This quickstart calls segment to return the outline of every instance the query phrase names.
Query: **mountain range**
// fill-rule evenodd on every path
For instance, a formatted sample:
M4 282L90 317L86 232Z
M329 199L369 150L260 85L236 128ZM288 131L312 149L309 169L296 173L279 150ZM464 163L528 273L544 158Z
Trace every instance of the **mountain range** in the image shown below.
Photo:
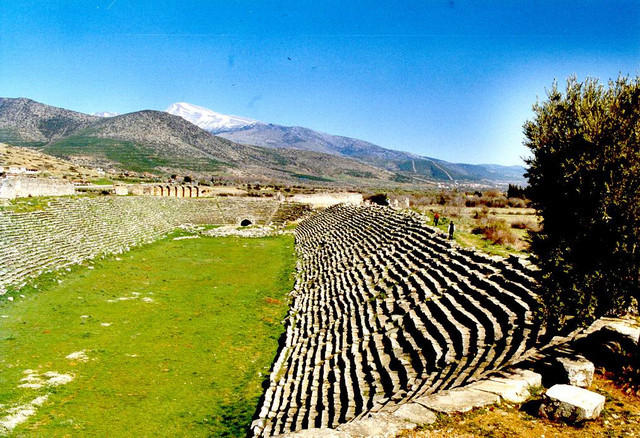
M157 174L188 173L200 177L220 176L248 180L326 183L330 184L391 186L404 183L419 185L429 182L459 180L469 182L505 183L522 181L523 168L502 166L457 164L383 148L360 140L320 133L307 128L279 126L242 117L226 115L185 103L173 104L165 112L148 110L112 116L105 113L90 115L47 105L25 98L0 98L0 141L14 145L31 147L52 155L70 159L79 164Z
M246 180L357 184L361 183L386 184L394 181L393 173L360 162L326 154L286 149L272 149L240 144L215 136L182 118L160 111L145 110L111 117L98 117L47 105L24 98L0 98L0 142L18 146L32 147L51 155L68 159L80 165L96 166L114 170L126 170L159 174L188 174L203 178L214 176Z
M417 179L423 178L446 181L458 180L473 181L495 181L522 183L524 171L523 166L504 166L488 164L475 165L460 163L452 163L437 159L385 148L359 139L322 133L308 128L294 126L292 127L263 122L243 117L222 114L203 107L187 103L182 102L169 105L165 112L179 116L218 136L240 143L272 148L286 148L319 152L354 159L396 173Z

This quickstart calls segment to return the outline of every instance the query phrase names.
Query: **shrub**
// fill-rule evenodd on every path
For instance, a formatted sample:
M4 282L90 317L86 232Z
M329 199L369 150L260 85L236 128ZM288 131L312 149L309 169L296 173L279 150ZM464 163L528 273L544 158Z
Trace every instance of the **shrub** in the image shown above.
M508 187L507 194L507 198L521 198L523 199L527 197L527 189L520 186L519 185L509 184Z
M532 230L533 228L533 224L531 221L519 220L518 220L511 223L511 228L518 229L523 229Z
M520 198L515 198L509 197L508 200L508 206L514 208L524 208L528 207L528 201L524 199Z
M487 218L489 213L489 209L485 206L483 206L480 210L476 210L474 214L474 219L478 219L477 220L481 219L485 219Z
M484 238L493 243L500 245L515 244L517 238L510 229L505 220L498 219L486 218L479 221L479 224L472 229L472 234L481 234Z
M543 273L541 297L545 304L544 315L550 332L569 327L568 320L583 324L608 313L625 311L640 294L640 118L640 77L633 80L620 77L605 87L593 78L581 83L574 78L569 79L563 94L554 83L545 102L534 105L535 119L524 124L525 144L533 154L527 161L528 194L542 221L542 230L532 237L531 248Z
M378 193L378 194L371 195L364 198L365 201L370 201L371 203L383 206L388 206L389 204L389 200L387 194L382 193Z

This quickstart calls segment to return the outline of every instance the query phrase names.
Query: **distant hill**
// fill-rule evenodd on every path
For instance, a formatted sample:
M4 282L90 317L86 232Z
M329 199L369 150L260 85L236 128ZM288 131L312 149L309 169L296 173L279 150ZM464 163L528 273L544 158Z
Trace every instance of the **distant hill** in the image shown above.
M509 182L522 184L524 169L518 166L511 166L458 164L384 148L361 140L320 133L307 128L278 126L236 116L229 116L184 103L172 105L169 109L179 115L149 110L103 117L81 113L47 105L24 98L0 98L0 141L11 145L31 147L52 155L72 160L76 164L159 174L188 173L204 178L216 176L265 181L274 180L294 182L338 183L344 185L391 186L406 183L415 186L439 182L496 184ZM190 121L211 128L208 132Z
M418 181L425 179L448 181L458 180L524 183L523 175L525 170L522 166L479 165L452 163L437 159L385 148L359 139L322 133L308 128L277 125L236 116L229 116L198 106L186 103L176 103L168 107L166 111L184 118L218 136L240 143L272 148L284 148L320 152L354 159L398 174L399 179Z
M39 176L46 177L64 178L70 180L94 180L105 176L103 172L99 172L95 169L82 167L68 161L42 153L31 148L10 146L0 142L0 167L24 167L28 169L34 169L39 172Z
M43 152L59 157L70 158L83 164L105 167L113 167L140 172L146 171L158 173L194 172L203 175L224 175L242 178L293 181L335 182L359 184L393 182L395 174L357 161L315 152L265 148L238 144L213 135L180 117L163 112L147 110L110 117L97 117L49 106L27 99L4 99L0 100L0 140L9 144L36 147Z
M41 146L48 143L52 140L69 134L76 130L87 126L98 119L97 117L73 111L42 104L26 98L0 98L0 141L19 146Z

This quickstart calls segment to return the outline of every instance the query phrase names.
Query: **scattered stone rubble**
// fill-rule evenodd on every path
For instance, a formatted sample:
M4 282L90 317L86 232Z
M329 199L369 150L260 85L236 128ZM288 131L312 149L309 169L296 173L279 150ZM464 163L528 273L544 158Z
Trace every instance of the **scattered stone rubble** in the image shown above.
M205 236L220 237L232 236L245 237L263 237L281 234L281 230L272 226L262 226L240 227L232 225L226 225L202 232Z
M299 277L294 290L285 334L266 390L251 427L253 436L271 436L304 429L337 428L352 435L370 421L381 422L400 409L437 410L437 399L427 399L433 394L467 385L521 359L537 343L538 327L532 320L532 312L539 303L533 291L536 274L518 259L504 260L458 247L421 222L418 217L379 207L358 207L341 205L332 207L303 221L296 230L296 242L299 253ZM523 397L526 385L507 382L497 375L489 388L467 390L461 397L478 396L479 404ZM415 425L404 410L394 420L394 424ZM526 382L532 375L521 375L516 378ZM425 423L433 416L425 413Z

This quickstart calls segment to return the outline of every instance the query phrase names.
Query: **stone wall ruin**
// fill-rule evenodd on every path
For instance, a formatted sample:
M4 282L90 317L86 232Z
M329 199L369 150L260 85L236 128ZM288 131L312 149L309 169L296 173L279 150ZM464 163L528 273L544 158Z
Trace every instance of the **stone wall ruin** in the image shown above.
M202 194L202 188L196 185L186 185L164 184L141 184L130 186L130 192L136 195L146 196L167 197L190 198L199 198Z
M363 201L363 196L361 193L343 192L337 193L323 193L301 194L296 194L288 198L289 201L309 205L314 208L325 208L339 204L360 205Z
M76 192L73 184L67 181L59 179L36 178L24 176L8 176L4 178L0 178L0 198L7 199L12 199L24 197L49 196L63 196L72 195Z

